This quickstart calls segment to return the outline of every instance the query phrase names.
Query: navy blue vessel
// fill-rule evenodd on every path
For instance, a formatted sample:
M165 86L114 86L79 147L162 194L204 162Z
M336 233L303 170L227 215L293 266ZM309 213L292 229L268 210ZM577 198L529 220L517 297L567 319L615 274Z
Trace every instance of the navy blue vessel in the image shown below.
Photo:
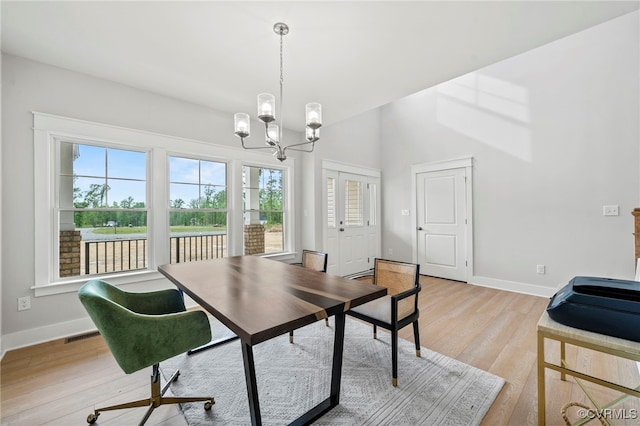
M547 307L547 312L552 319L558 322L572 327L607 335L640 342L640 282L634 281L605 278L576 276L552 297Z

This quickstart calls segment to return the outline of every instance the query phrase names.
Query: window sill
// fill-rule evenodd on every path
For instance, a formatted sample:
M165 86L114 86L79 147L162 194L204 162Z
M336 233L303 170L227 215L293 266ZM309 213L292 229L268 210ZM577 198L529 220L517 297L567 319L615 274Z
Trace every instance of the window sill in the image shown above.
M292 252L285 252L287 253L282 253L270 254L260 255L260 257L271 259L279 261L288 261L296 258L296 253Z
M34 292L36 297L48 296L60 294L76 292L88 281L92 279L103 279L115 285L124 285L156 280L160 280L167 279L157 271L151 270L123 273L115 275L106 274L80 278L67 281L56 282L44 285L30 287ZM279 261L289 261L294 260L296 256L296 252L281 253L262 255L261 257L267 258Z
M88 281L92 279L103 279L115 285L123 285L136 283L155 280L164 279L163 275L156 271L150 270L141 271L115 275L98 275L61 282L55 282L47 285L35 286L31 288L35 292L35 297L48 296L66 293L76 292Z

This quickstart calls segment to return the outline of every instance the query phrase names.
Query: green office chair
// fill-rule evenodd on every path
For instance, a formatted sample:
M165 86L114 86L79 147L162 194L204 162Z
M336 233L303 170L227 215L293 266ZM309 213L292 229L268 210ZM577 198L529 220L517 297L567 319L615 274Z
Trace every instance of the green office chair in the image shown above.
M170 384L180 375L177 370L161 390L159 363L210 341L211 337L210 323L205 313L201 311L186 311L182 297L177 290L172 289L141 293L126 292L106 282L99 280L91 280L79 289L79 298L104 339L117 362L124 372L129 374L149 366L153 367L151 379L151 397L127 403L97 409L87 417L87 422L91 424L96 422L100 412L135 407L150 406L140 425L144 424L155 408L165 404L205 401L204 408L208 411L214 403L213 397L163 397Z

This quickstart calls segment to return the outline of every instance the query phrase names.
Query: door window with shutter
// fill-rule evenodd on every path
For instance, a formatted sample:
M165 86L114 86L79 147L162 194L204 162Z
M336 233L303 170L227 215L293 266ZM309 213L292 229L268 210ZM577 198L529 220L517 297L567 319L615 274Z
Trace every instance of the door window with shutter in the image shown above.
M364 226L364 221L363 194L362 182L355 180L345 180L345 221L344 225L347 227L356 226Z

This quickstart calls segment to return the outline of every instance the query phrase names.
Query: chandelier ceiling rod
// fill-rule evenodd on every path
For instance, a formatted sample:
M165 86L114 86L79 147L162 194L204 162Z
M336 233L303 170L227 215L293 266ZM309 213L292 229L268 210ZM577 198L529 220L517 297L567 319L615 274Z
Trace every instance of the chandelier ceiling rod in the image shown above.
M306 118L305 142L284 146L280 143L283 138L283 115L282 111L283 103L283 36L289 33L289 28L286 24L279 22L273 26L274 32L280 36L280 79L279 83L280 109L280 125L276 124L276 105L274 96L267 93L258 94L258 119L264 123L265 129L265 146L245 146L245 139L250 136L250 116L245 113L235 113L234 118L235 135L241 139L241 144L244 149L271 149L278 160L283 161L287 158L286 153L287 149L306 152L312 152L315 146L315 142L319 140L319 129L322 125L321 104L313 102L305 105Z

